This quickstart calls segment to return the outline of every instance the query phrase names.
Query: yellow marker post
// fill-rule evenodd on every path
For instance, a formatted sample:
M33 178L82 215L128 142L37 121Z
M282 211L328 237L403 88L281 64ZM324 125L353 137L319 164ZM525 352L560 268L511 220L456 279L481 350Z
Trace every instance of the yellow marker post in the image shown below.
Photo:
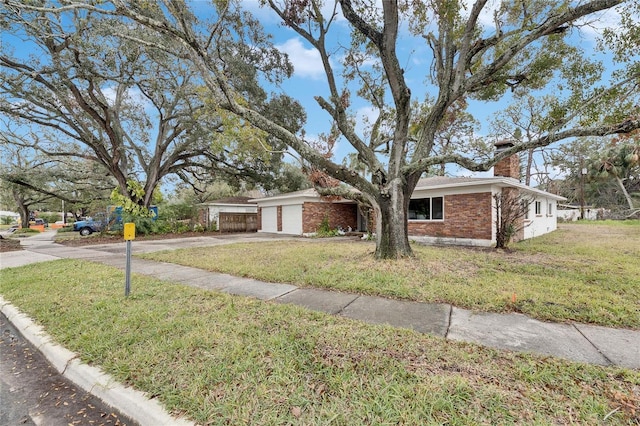
M126 243L126 258L125 281L125 297L128 297L130 290L130 280L131 258L131 242L135 237L135 223L125 223L123 232Z
M134 239L135 239L135 223L125 223L124 226L124 238L126 241L130 241Z

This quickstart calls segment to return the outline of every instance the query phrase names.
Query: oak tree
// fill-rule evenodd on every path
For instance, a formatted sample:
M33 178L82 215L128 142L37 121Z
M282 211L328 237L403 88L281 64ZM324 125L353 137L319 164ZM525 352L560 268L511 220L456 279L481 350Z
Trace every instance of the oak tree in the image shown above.
M514 2L463 1L341 0L326 4L319 0L263 0L284 23L319 54L327 90L314 98L327 115L327 129L337 129L342 140L348 142L368 171L366 176L316 151L300 132L295 133L264 115L233 82L233 75L217 47L231 40L251 46L260 64L274 64L274 48L258 23L242 7L245 2L213 1L208 22L197 18L184 1L135 2L111 0L112 7L96 6L84 1L83 8L123 16L182 43L216 106L280 140L318 170L347 184L322 188L323 194L339 195L369 204L375 211L377 258L395 258L413 255L407 235L407 211L410 197L422 174L436 164L453 164L471 171L486 171L501 159L519 152L548 145L574 137L628 133L640 127L638 108L638 69L633 63L617 70L612 81L602 79L602 64L588 59L583 49L572 40L604 12L619 5L637 19L636 0L602 0L568 1L530 0ZM515 90L526 93L554 93L554 99L545 107L545 124L536 136L500 153L487 156L467 155L464 149L439 154L434 150L436 139L452 108L464 101L490 105L507 101ZM632 18L624 31L616 31L616 37L602 42L605 49L619 49L637 41ZM377 113L361 127L355 109L364 101ZM404 46L416 46L413 61ZM264 80L273 75L274 68L264 68ZM426 85L430 95L419 97ZM407 62L419 64L406 69Z

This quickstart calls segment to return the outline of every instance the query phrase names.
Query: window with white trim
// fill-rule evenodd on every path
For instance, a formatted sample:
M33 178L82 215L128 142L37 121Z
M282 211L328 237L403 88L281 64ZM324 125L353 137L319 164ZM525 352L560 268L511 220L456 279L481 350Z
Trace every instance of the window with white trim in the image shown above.
M530 205L529 201L525 200L523 200L521 201L522 205L522 209L524 212L524 218L525 220L529 220L530 218Z
M536 215L540 215L542 214L541 211L542 211L541 202L539 201L535 201L535 213Z
M552 216L553 214L553 205L550 201L547 205L547 214L548 216Z
M409 204L408 215L408 220L443 220L444 216L444 208L443 197L432 197L430 198L411 199Z

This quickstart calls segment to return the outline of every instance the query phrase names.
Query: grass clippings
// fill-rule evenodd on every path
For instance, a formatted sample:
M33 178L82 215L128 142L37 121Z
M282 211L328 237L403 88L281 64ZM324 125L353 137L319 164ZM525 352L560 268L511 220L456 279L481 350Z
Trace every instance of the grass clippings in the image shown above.
M606 424L636 424L640 419L631 406L640 399L640 372L618 368L607 368L478 347L390 327L372 325L289 306L201 290L133 275L131 296L123 296L124 277L121 270L80 260L63 260L0 270L0 294L39 322L61 344L79 354L83 361L100 366L118 380L157 397L173 414L184 415L201 424L366 424L385 425L408 424L602 424L606 416Z

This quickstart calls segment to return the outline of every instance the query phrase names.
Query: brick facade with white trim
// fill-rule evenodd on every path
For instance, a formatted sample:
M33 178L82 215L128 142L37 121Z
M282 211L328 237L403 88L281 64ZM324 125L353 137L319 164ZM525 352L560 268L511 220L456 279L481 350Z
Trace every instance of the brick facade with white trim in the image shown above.
M408 234L412 236L427 236L439 238L464 238L486 240L492 240L492 195L489 191L480 193L474 193L450 195L444 195L444 219L427 221L413 220L408 221Z

